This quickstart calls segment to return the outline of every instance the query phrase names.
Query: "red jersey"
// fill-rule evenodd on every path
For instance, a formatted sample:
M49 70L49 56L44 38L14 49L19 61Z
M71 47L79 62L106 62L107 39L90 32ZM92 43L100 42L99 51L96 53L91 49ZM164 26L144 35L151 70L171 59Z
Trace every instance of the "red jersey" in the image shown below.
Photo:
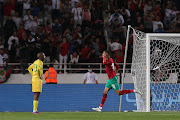
M66 43L61 46L61 45L62 43L62 42L58 45L62 47L60 49L60 54L63 56L67 55L67 53L70 49L69 43Z
M81 59L85 60L83 59L87 59L88 54L91 52L91 49L87 47L83 47L85 48L82 48L81 52L82 56L81 54Z
M109 78L110 79L116 76L116 72L112 69L112 64L113 62L116 68L117 71L120 67L118 66L120 65L118 65L114 62L112 58L105 59L103 56L103 63L105 66L106 72Z

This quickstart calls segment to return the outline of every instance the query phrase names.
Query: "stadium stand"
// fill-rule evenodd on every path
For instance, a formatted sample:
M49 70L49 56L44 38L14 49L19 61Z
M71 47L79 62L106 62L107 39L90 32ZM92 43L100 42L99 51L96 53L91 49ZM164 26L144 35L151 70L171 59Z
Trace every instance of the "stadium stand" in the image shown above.
M8 55L8 63L21 63L22 73L27 73L24 71L27 67L27 63L32 63L36 58L36 54L40 51L44 52L47 57L45 61L47 63L55 61L60 61L59 56L60 50L59 45L61 42L63 37L66 37L70 47L69 54L67 54L67 63L71 63L73 53L79 54L78 62L75 63L97 63L101 62L100 56L103 50L110 48L113 57L118 62L123 62L127 25L129 25L139 30L146 32L154 32L159 33L166 32L173 33L171 32L180 33L180 12L178 6L179 0L130 0L126 1L120 0L57 0L57 2L54 0L0 0L0 34L1 46L4 46L4 50ZM132 49L133 42L130 40L128 52L128 62L131 63ZM107 37L104 31L108 31ZM105 22L109 20L109 24ZM76 65L70 65L74 67Z

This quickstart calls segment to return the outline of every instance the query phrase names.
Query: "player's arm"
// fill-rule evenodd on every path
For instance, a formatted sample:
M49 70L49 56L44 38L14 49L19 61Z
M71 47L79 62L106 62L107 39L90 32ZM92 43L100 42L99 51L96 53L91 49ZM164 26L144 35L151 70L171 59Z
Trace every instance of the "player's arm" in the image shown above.
M84 78L83 84L86 84L87 77L87 73L86 75L85 73Z
M96 73L95 76L96 84L98 84L98 79Z
M112 64L111 63L112 69L115 71L119 71L117 70L121 67L116 63L112 60L114 59L110 59L110 61Z
M29 74L30 72L33 76L33 64L31 64L28 68Z
M109 62L108 59L104 57L103 58L103 63L104 65L107 64L105 65L110 64L110 60Z
M120 66L116 63L114 61L114 64L116 68L116 70L119 70Z

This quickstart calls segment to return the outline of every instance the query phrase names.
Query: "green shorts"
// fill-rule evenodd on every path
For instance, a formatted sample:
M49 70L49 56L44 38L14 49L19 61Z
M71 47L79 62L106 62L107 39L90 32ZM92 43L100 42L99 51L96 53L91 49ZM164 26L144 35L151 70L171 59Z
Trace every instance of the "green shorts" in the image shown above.
M107 82L105 87L106 87L110 89L114 88L112 89L116 90L120 89L119 84L117 81L117 76L114 77L108 80L108 82Z

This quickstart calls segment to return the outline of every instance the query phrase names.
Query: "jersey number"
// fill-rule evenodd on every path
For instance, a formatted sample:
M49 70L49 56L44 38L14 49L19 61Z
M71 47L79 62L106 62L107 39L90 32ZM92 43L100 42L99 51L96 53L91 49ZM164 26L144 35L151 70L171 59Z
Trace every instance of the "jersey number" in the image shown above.
M116 88L114 84L113 83L112 86L115 90Z
M33 64L33 71L36 72L37 72L37 64Z

